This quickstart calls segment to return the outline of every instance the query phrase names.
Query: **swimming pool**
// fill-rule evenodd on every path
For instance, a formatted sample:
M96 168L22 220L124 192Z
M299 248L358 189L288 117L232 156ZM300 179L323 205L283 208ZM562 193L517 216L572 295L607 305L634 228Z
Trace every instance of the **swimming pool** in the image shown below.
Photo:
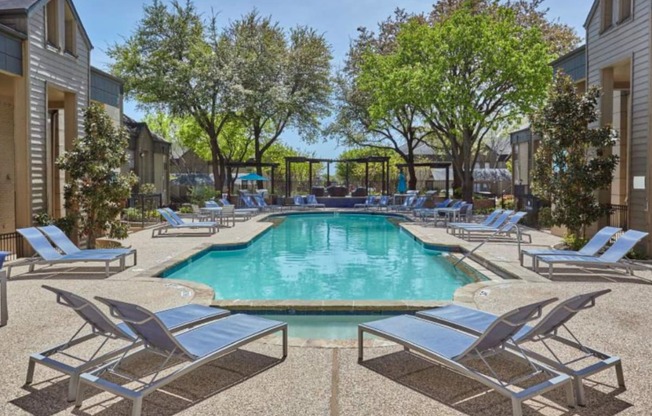
M273 300L451 300L456 289L476 280L452 266L442 252L426 248L396 224L396 217L377 215L334 213L291 215L276 219L277 224L246 247L240 246L229 247L215 246L164 272L163 277L190 280L206 284L214 289L216 299Z

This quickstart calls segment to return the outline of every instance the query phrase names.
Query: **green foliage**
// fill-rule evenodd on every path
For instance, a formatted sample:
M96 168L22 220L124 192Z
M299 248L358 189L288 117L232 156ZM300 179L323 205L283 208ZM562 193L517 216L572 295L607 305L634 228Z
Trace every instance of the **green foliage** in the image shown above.
M398 174L398 170L395 165L403 162L402 158L395 152L389 149L383 149L367 147L360 147L347 150L343 152L339 155L339 159L356 159L377 156L386 157L390 157L390 170L389 174L390 180L395 180ZM344 184L348 169L349 182L355 184L364 185L365 177L365 163L338 163L336 167L335 173L337 180ZM379 183L382 181L382 163L369 163L369 181Z
M75 140L72 149L61 156L56 163L57 168L65 170L68 179L64 189L65 205L70 220L78 228L81 235L87 236L88 247L93 248L95 244L95 239L108 233L111 238L127 238L127 229L118 219L124 202L130 195L132 186L138 181L134 174L124 175L117 172L126 161L127 136L123 130L117 130L101 105L93 103L86 109L84 116L84 128L85 136Z
M363 55L358 87L370 97L369 113L374 120L382 119L390 112L412 105L425 121L432 134L425 139L442 150L452 162L456 181L462 186L464 199L471 200L473 191L472 168L482 148L482 141L490 131L532 112L544 100L546 89L552 77L548 48L538 29L520 25L510 7L497 5L490 10L475 10L470 1L434 23L415 17L400 27L392 53L382 54L369 51Z
M190 206L186 205L179 207L179 213L186 214L192 214L193 212L193 208Z
M501 198L500 203L503 209L507 209L511 210L515 209L515 200L513 196L514 195L506 195L502 197Z
M54 225L63 231L67 235L72 237L75 225L72 217L52 218L48 213L44 212L33 215L34 222L37 226L41 226Z
M582 229L607 214L609 210L599 202L596 192L609 186L613 178L613 173L618 161L618 157L610 153L616 134L610 127L589 128L589 125L598 121L598 100L601 92L594 85L583 94L578 94L571 78L559 73L554 84L550 89L548 103L536 116L533 121L533 131L541 137L539 147L535 155L532 173L533 184L532 188L535 195L552 203L552 224L567 227L571 235L579 236Z
M205 201L215 198L219 196L217 192L210 187L206 186L197 186L193 187L189 187L189 195L191 204L196 204L203 208Z
M583 247L588 241L588 239L582 237L576 234L568 233L564 238L564 242L568 248L568 249L573 251L577 251Z
M156 193L156 187L154 184L150 183L146 183L141 185L140 186L140 193L146 195L150 195Z
M552 211L550 207L544 207L539 210L538 215L538 222L540 227L543 228L551 228L553 224Z

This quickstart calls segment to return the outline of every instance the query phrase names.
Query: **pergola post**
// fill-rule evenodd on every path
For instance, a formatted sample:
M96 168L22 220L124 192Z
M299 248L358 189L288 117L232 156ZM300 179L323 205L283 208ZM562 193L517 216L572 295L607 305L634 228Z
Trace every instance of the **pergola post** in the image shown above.
M286 160L286 171L285 169L286 175L286 182L285 180L286 190L285 195L286 199L290 197L290 190L291 185L290 181L291 175L290 177L291 171L290 173L291 167L291 163L287 158Z
M449 197L450 181L449 172L450 168L448 166L445 168L446 190L445 195L447 200Z
M330 186L330 161L327 161L327 178L326 185L327 187Z
M312 172L313 162L311 161L309 161L309 184L308 189L309 189L308 193L312 193L312 180L313 170Z
M382 168L381 175L382 173L381 180L381 194L384 195L386 194L385 177L385 161L383 161L382 164Z
M271 169L271 179L270 177L271 183L271 194L274 195L275 183L275 177L274 179L275 173L275 166L272 166Z
M368 194L369 186L369 161L367 160L365 160L365 194Z

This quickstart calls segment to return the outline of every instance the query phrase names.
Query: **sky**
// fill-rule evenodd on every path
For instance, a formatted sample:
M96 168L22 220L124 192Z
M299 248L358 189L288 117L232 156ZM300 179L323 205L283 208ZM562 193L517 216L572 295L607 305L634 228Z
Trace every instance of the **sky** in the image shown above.
M270 16L283 27L288 28L298 25L309 26L322 33L331 46L333 57L332 65L334 69L341 67L348 51L351 40L357 36L357 28L366 27L375 30L379 22L387 18L397 7L412 12L428 12L431 8L434 1L405 0L219 0L194 0L197 9L208 17L214 12L218 15L218 23L224 26L255 8L263 15ZM75 6L94 47L91 59L93 66L106 70L111 62L110 58L106 56L106 50L115 43L121 43L132 34L143 15L143 5L152 1L126 0L75 0ZM558 20L573 27L580 37L584 38L583 24L594 0L546 0L543 5L549 9L548 16L550 20ZM296 148L314 153L317 158L336 158L343 149L332 142L321 143L306 145L295 132L289 131L282 136L284 142ZM124 113L139 121L145 113L137 108L136 103L125 101Z

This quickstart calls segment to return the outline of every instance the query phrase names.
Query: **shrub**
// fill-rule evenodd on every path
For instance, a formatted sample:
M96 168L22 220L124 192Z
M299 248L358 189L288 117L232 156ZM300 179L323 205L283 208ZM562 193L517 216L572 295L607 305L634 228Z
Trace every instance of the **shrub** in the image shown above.
M539 226L542 228L548 228L552 227L553 223L551 208L549 207L544 207L539 210L538 217Z
M141 194L150 195L156 193L156 187L154 184L150 183L145 183L140 186L140 192Z
M196 204L203 208L205 201L209 200L213 198L219 197L220 195L215 189L209 186L199 185L197 186L189 187L189 195L191 204Z
M191 206L183 205L185 206L180 207L179 212L185 214L192 214L193 212L193 210Z
M564 242L570 250L576 251L580 249L586 244L588 240L587 239L582 237L575 234L567 234L564 238Z

